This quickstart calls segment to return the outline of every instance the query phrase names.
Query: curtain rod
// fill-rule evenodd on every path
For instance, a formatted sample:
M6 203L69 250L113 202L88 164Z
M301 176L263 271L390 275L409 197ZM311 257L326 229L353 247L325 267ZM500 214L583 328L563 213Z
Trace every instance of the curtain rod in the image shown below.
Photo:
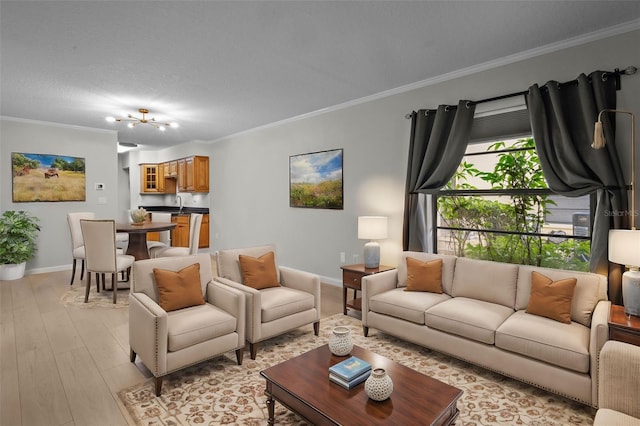
M620 87L619 79L621 75L632 75L636 73L638 69L634 66L629 66L622 70L617 68L613 71L607 71L603 73L603 78L605 78L610 74L614 75L616 79L616 87L618 91ZM470 101L469 104L475 105L488 102L500 100L508 98L526 95L529 91L527 90L484 99L476 101ZM566 82L558 84L561 87L576 84L578 80L573 80ZM410 119L413 113L405 114L405 119Z

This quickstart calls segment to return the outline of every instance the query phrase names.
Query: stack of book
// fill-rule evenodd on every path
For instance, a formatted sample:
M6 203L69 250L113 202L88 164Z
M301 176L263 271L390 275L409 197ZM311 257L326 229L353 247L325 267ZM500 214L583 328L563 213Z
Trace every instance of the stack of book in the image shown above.
M371 373L371 365L367 362L359 358L353 356L329 368L329 379L333 382L347 389L351 389L366 380Z

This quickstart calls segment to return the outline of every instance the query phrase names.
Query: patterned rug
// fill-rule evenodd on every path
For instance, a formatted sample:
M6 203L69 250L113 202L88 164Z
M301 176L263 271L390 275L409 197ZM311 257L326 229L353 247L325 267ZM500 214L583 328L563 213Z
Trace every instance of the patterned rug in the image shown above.
M81 308L106 308L110 309L119 308L128 308L129 304L128 298L129 294L128 282L118 282L118 288L117 301L115 305L113 303L113 293L109 289L111 285L110 277L106 281L107 290L102 290L98 293L96 290L95 281L93 278L92 281L88 302L84 303L86 288L86 281L76 282L69 290L61 296L61 302L65 307L73 306Z
M319 338L313 335L311 324L261 344L256 360L251 360L247 352L242 366L236 365L235 354L231 352L212 360L173 374L165 378L161 397L155 397L153 383L149 381L120 391L118 395L138 425L265 425L268 418L264 393L265 381L258 373L264 369L327 343L331 329L339 324L349 327L355 344L373 351L413 369L464 390L464 394L458 402L460 413L457 425L592 425L593 418L589 407L471 365L375 331L367 338L363 337L361 322L354 318L338 314L321 321L321 332ZM301 418L276 403L276 425L306 425Z

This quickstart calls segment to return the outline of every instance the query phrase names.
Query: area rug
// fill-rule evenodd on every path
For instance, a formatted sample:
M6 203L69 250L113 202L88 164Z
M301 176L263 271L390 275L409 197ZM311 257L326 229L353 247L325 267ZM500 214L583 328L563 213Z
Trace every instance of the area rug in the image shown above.
M120 391L118 395L136 423L142 425L267 425L266 398L264 394L265 381L258 373L264 369L327 343L331 329L338 325L349 326L355 344L373 351L413 369L464 390L464 394L458 402L460 413L457 425L591 425L593 421L590 408L572 401L415 345L375 331L367 338L363 337L361 323L358 319L338 314L321 321L320 337L315 336L310 325L262 343L255 361L246 356L242 366L236 365L234 352L170 375L164 381L161 397L155 397L153 382L149 381ZM276 402L276 425L306 425L302 419Z
M128 298L130 291L128 287L129 282L119 282L117 287L123 287L118 289L117 300L115 306L113 303L113 294L111 290L101 290L98 294L94 281L92 281L88 302L84 303L86 288L86 282L80 282L80 285L71 285L69 290L61 296L60 302L67 307L73 306L81 308L105 308L109 309L120 308L128 308L129 304ZM109 278L107 281L107 287L110 289L111 283Z

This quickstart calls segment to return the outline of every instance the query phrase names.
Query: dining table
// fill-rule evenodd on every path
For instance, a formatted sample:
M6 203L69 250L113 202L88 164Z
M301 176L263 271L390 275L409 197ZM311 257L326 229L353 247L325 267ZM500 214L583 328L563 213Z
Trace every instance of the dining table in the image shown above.
M149 259L150 257L147 242L147 232L154 232L170 230L175 228L177 223L161 222L146 221L140 224L134 223L116 223L116 232L121 232L129 234L129 241L126 254L134 256L135 260Z

